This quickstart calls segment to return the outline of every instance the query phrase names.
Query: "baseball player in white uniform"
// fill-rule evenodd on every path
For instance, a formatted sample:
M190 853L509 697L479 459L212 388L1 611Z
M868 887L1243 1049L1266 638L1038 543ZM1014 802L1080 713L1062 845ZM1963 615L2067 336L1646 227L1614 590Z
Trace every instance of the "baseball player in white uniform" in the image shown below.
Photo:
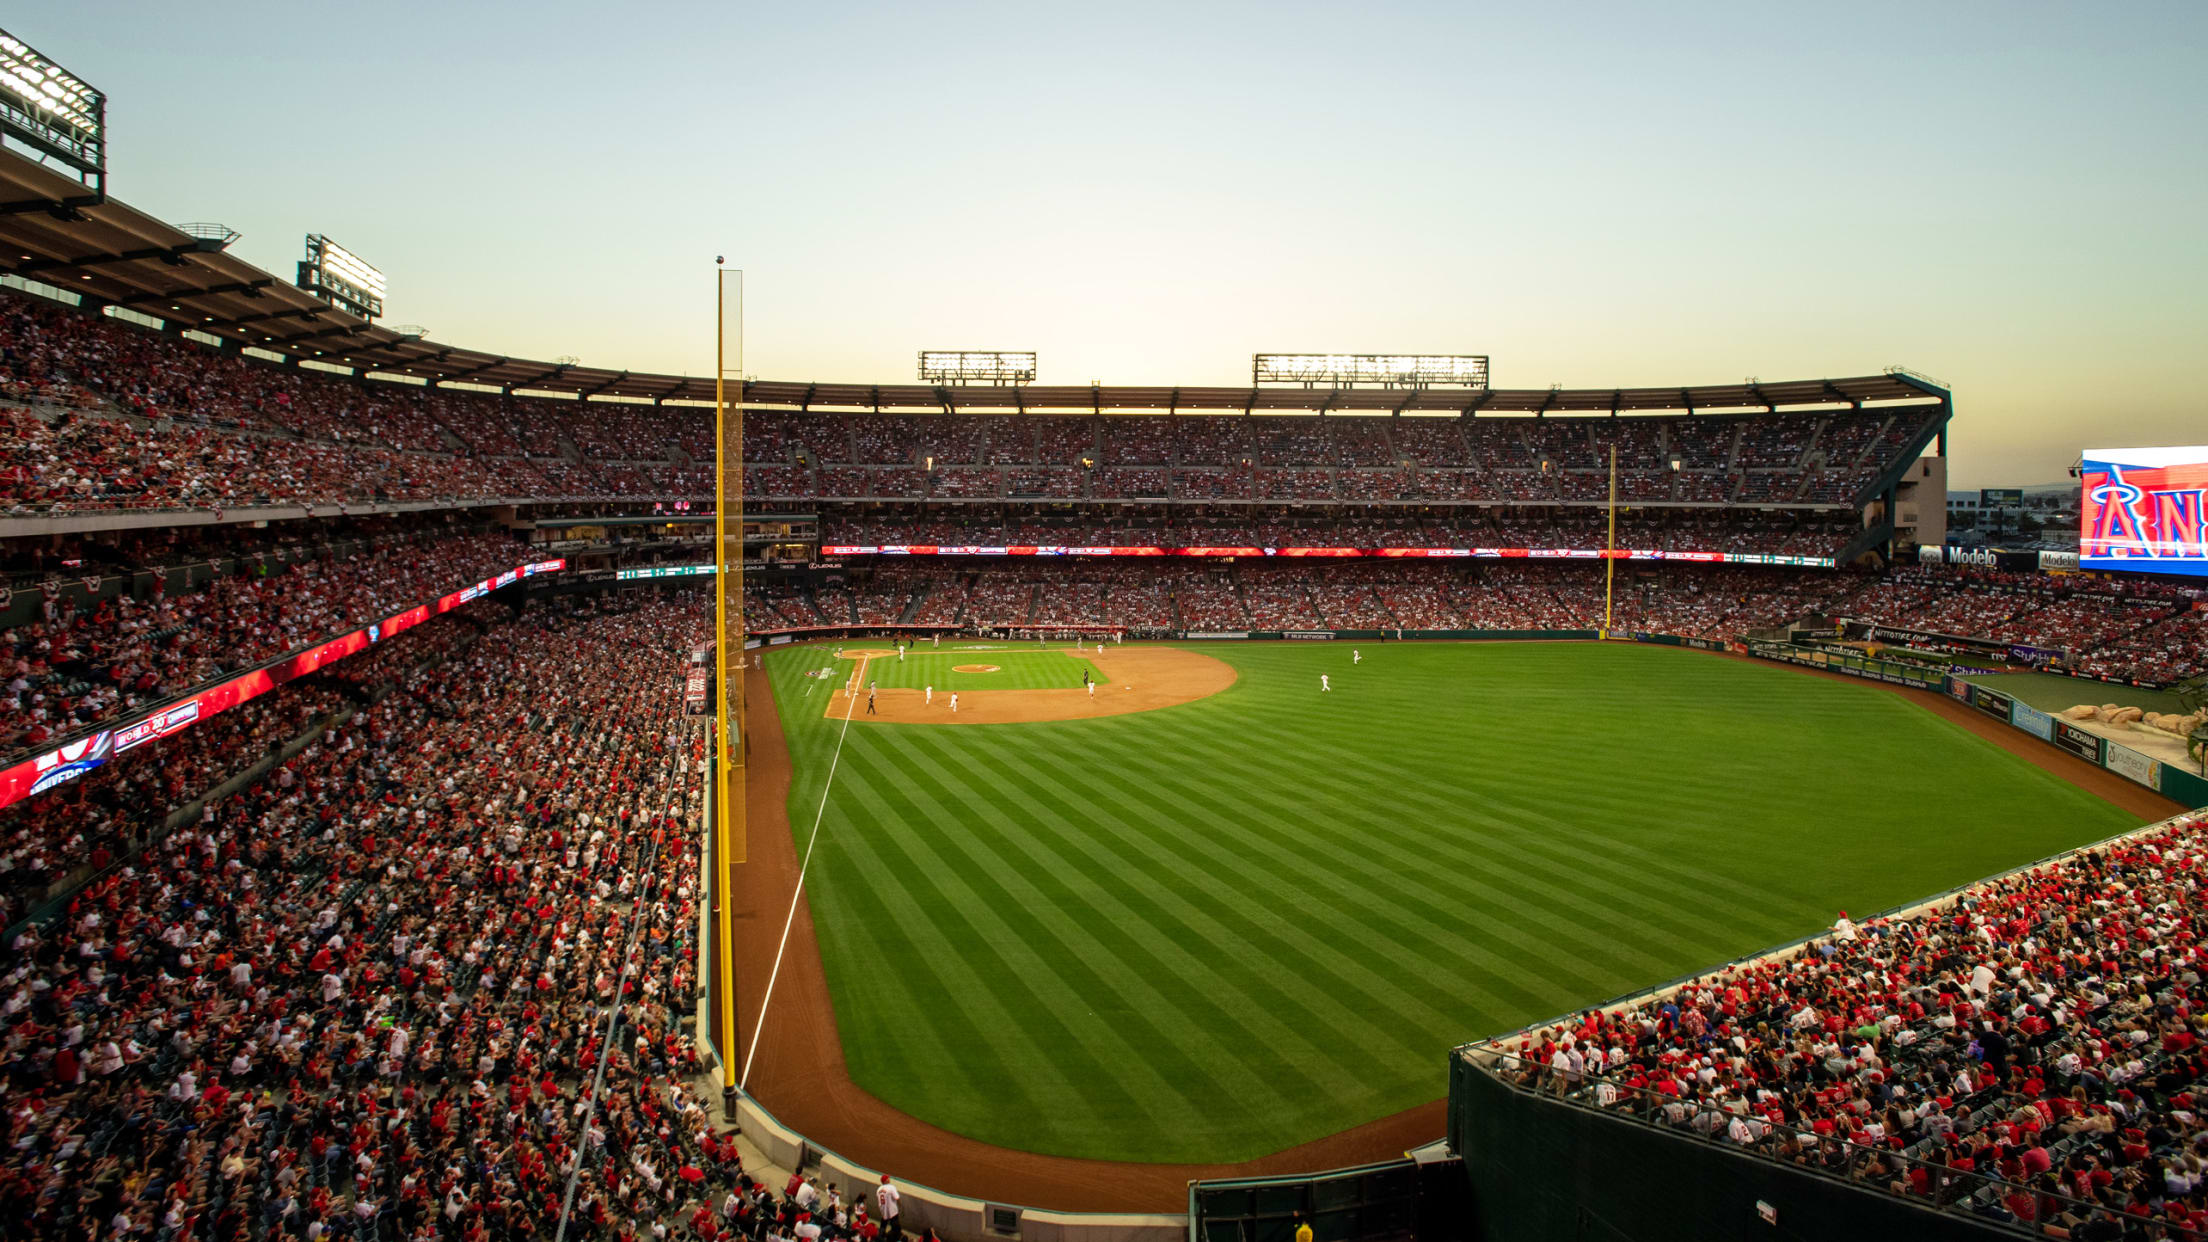
M1331 688L1329 678L1327 674L1321 673L1322 692L1329 692Z
M932 685L929 685L924 688L925 697L925 705L932 706Z
M1361 663L1361 651L1353 648L1353 665Z

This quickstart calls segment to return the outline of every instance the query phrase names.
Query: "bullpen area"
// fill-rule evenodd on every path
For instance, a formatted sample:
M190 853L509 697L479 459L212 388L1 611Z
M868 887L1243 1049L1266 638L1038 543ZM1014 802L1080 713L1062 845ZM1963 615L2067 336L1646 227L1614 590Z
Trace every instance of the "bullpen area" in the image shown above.
M797 1079L762 1066L762 1100L815 1138L859 1157L905 1122L928 1140L895 1147L909 1175L953 1189L980 1145L1006 1150L1005 1164L1061 1170L1060 1206L1129 1206L1099 1162L1146 1162L1160 1185L1297 1146L1332 1164L1399 1154L1406 1133L1436 1136L1449 1047L1638 989L1912 899L2140 824L2155 808L2115 805L2072 781L2049 746L1980 736L1959 704L1707 652L1619 643L1332 643L1090 646L948 643L896 658L891 645L777 647L764 660L790 761L786 814L806 896L792 957L817 951L833 1016L796 1012L823 1000L799 984L769 1003L765 1060L778 1058L778 1022L840 1043L842 1070ZM1104 687L1139 685L1155 704L1088 717L952 726L945 696L1060 695L1084 707L1083 668ZM868 680L882 701L936 699L895 717L866 715Z

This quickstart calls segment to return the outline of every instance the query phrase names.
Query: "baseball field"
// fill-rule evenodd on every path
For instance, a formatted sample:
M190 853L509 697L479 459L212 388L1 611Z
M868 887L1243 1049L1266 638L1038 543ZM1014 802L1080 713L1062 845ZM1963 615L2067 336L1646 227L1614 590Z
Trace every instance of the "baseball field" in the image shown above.
M1118 1161L1227 1163L1256 1157L1426 1104L1441 1094L1446 1049L1822 929L1841 910L1872 912L2136 825L2141 819L1898 692L1695 651L1614 643L1377 644L1303 643L1108 647L1106 653L965 640L896 657L886 644L778 648L764 658L790 759L788 815L849 1080L892 1107L953 1133L1017 1151ZM867 685L897 711L868 717Z

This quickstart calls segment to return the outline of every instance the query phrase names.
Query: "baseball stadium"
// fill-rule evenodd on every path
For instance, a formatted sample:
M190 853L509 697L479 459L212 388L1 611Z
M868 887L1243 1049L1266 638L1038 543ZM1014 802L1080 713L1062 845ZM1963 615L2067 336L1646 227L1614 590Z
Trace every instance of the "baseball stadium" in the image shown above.
M1042 384L1036 351L919 348L917 373L796 381L753 375L769 253L706 260L689 275L697 373L533 359L385 323L383 272L319 232L291 277L249 262L227 224L166 222L108 192L107 94L11 33L0 42L0 660L0 883L11 1237L399 1241L523 1238L986 1242L2208 1237L2207 983L2208 449L2079 449L2064 498L2074 550L1959 527L1949 487L1983 433L1964 386L1834 349L1830 377L1504 386L1507 356L1265 352L1217 360L1243 382ZM2023 494L1987 489L1985 511L2023 518Z

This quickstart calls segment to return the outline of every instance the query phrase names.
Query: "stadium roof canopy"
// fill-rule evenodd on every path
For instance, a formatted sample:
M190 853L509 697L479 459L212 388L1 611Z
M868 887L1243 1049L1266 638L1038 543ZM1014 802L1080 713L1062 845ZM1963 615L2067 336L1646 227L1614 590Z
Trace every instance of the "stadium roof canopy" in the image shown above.
M576 397L712 403L713 377L641 373L525 359L447 345L351 315L226 252L235 235L217 226L169 225L112 199L94 206L67 205L83 188L74 180L10 152L0 154L0 269L239 345L380 374ZM1006 388L755 381L745 385L745 405L805 409L1072 411L1260 411L1527 414L1742 410L1949 399L1943 386L1899 371L1855 378L1663 388L1566 389L1040 386Z

